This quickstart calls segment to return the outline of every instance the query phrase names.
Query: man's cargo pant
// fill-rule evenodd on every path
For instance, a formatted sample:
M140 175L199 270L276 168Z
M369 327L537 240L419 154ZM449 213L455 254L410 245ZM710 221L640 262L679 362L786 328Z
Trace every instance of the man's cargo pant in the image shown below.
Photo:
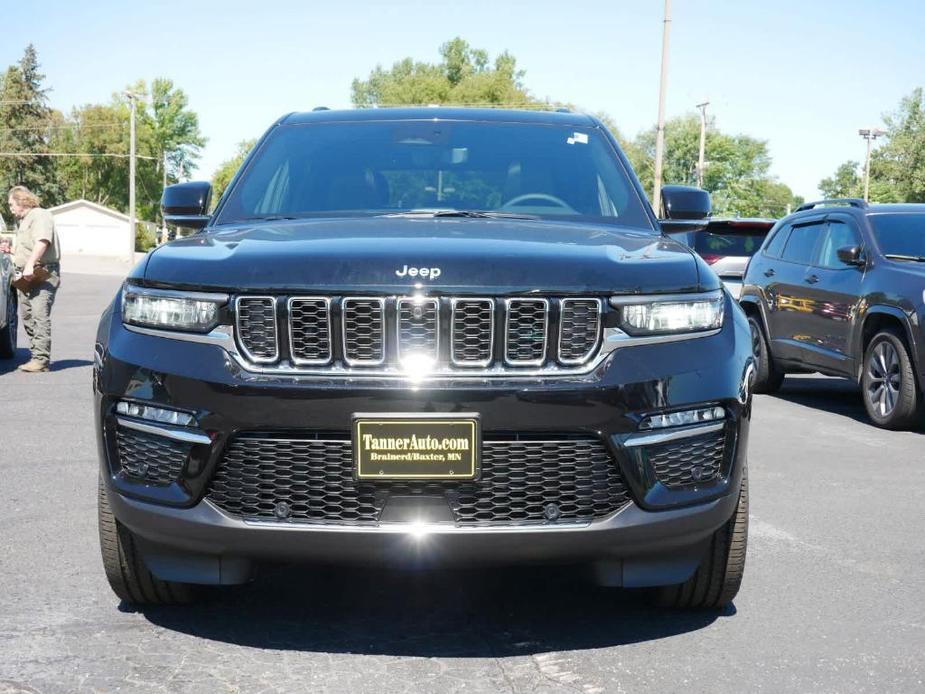
M57 290L60 285L60 273L56 267L44 266L52 274L46 281L32 286L25 290L18 290L21 321L30 343L31 358L36 361L48 364L50 360L51 340L51 325L50 316Z

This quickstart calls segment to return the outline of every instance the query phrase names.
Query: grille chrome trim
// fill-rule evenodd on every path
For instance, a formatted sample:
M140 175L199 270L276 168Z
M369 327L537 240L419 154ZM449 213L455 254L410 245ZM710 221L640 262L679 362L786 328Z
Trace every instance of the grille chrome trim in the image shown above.
M290 357L295 365L327 365L333 360L333 335L331 315L331 298L322 296L291 296L287 302L287 309L288 333ZM296 357L296 348L293 338L294 333L293 324L293 303L298 302L319 302L324 302L324 310L326 315L327 345L327 354L326 358L309 359L302 357Z
M546 361L548 349L549 311L550 300L543 298L519 298L505 298L505 311L504 362L511 366L540 366ZM511 318L511 308L514 303L532 304L541 304L544 312L542 354L538 359L519 360L510 358L511 338L510 328Z
M163 425L145 423L132 419L116 416L115 421L119 426L145 433L159 436L170 439L187 443L210 445L213 441L205 434L180 428Z
M352 296L341 299L341 329L343 344L343 360L349 366L376 366L384 364L386 360L386 331L385 298L372 296ZM379 359L355 359L348 356L348 324L347 313L350 304L357 302L367 302L378 306L379 310L380 334L380 347L381 355Z
M439 299L431 297L401 297L396 300L395 320L397 337L397 354L399 362L404 357L414 354L423 354L433 358L436 363L440 353L440 319L441 307ZM408 348L407 354L403 338L404 327L402 312L404 307L408 305L422 307L429 306L434 312L433 324L434 342L426 351L413 348ZM412 317L412 328L415 321L420 320Z
M483 368L488 366L494 361L495 333L495 300L483 297L478 298L454 297L451 301L450 332L450 358L452 365L464 368ZM457 360L456 355L457 344L456 329L456 320L457 306L461 303L478 303L487 304L489 309L489 325L488 358L483 360Z
M278 327L276 319L276 298L272 296L262 295L246 295L235 298L235 331L238 343L245 356L253 362L259 364L267 364L275 362L279 359L279 342ZM269 303L274 317L272 325L273 331L273 338L274 352L272 356L259 357L251 353L245 343L245 340L242 335L241 322L241 303L251 301Z
M559 362L565 365L579 365L588 361L599 347L601 338L602 308L602 301L597 298L563 298L560 302L560 315L557 348ZM563 338L565 334L564 323L564 317L569 304L577 304L579 303L593 303L596 307L596 319L593 326L595 338L590 347L579 358L569 358L563 357Z
M634 447L654 445L717 432L723 430L726 425L725 420L720 422L681 428L675 430L648 432L630 435L623 443L623 447Z

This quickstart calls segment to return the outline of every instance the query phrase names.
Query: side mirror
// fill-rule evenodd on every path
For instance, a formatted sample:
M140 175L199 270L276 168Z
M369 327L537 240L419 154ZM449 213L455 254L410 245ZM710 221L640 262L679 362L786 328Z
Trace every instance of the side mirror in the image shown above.
M847 246L837 249L836 253L839 260L846 265L855 266L860 266L866 264L862 256L862 250L860 246Z
M662 186L661 193L661 207L659 214L662 230L667 233L678 232L694 232L706 228L708 218L711 211L711 202L709 193L701 189L694 187L675 185Z
M208 213L211 194L211 186L209 182L201 181L194 181L167 186L164 190L161 201L161 208L164 219L167 224L183 228L202 229L208 222L211 217Z
M669 220L702 220L707 218L711 211L711 202L709 194L704 190L694 187L674 185L662 186L661 193L661 199L662 203L661 218Z

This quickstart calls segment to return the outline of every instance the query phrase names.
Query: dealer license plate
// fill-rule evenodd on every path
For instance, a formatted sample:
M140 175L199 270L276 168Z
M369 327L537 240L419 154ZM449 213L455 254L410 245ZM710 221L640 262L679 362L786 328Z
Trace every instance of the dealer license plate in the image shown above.
M418 479L425 480L471 480L477 478L479 461L480 437L478 414L433 415L423 414L404 415L356 414L353 421L353 448L357 479L372 480Z

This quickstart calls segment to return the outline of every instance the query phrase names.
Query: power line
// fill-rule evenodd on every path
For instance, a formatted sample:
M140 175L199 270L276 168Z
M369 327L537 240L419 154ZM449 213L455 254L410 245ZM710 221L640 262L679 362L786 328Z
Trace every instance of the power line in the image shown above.
M39 157L43 156L56 157L101 157L124 158L129 158L131 154L109 153L73 153L51 152L36 152L38 153L22 152L18 153L14 152L0 152L0 157ZM136 158L157 161L159 161L159 157L135 154Z
M88 129L119 128L124 128L126 124L119 122L106 123L91 125L73 124L23 127L9 128L0 128L0 132L29 131L61 130L70 129Z

